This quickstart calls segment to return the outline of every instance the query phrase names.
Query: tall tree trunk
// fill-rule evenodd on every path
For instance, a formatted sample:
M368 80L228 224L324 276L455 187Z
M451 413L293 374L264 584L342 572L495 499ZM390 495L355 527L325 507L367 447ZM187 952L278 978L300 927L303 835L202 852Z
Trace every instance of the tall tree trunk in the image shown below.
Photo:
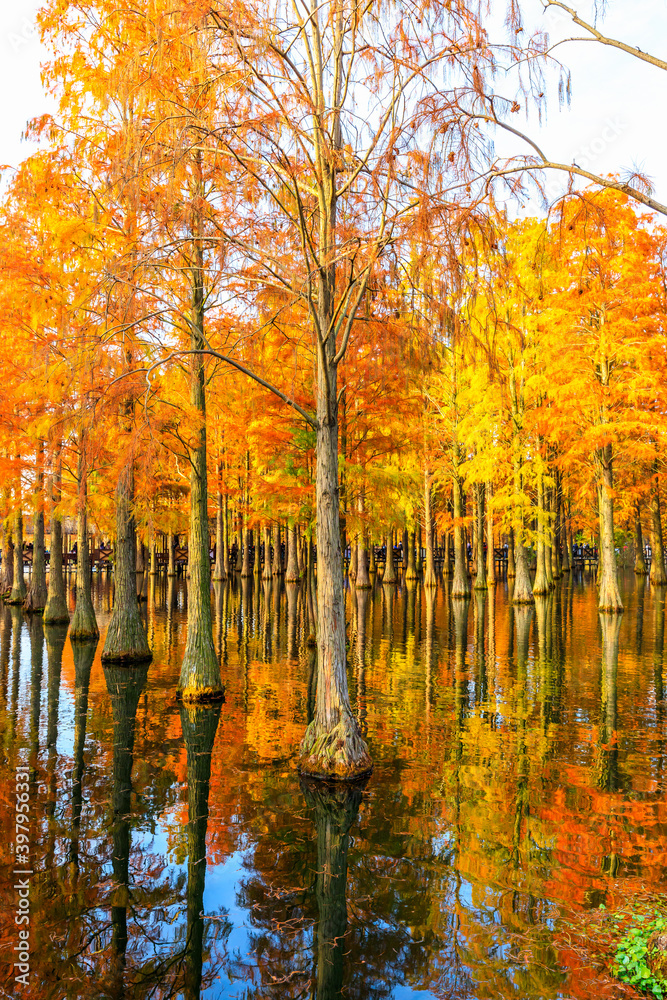
M351 329L355 307L351 308L339 352L337 341L336 272L337 240L336 177L337 167L326 151L331 149L329 139L321 135L317 153L319 174L318 199L318 230L317 308L312 317L317 367L315 394L317 411L316 416L317 606L317 690L315 715L306 732L301 749L300 770L313 776L337 779L355 779L372 770L372 761L351 708L347 685L344 580L342 567L338 465L338 366L346 347L345 337ZM334 115L332 136L335 147L342 148L342 133L339 119ZM356 302L360 303L364 288L362 283ZM335 31L339 30L340 18L336 14ZM344 307L339 322L346 316Z
M514 519L512 535L514 543L515 578L512 600L514 604L529 604L534 602L533 592L531 586L527 554L525 546L525 532L523 499L522 454L523 450L522 439L524 408L523 361L519 366L518 379L513 363L510 369L510 385L514 430L512 447L513 457L514 501Z
M56 513L56 507L61 497L61 478L62 474L61 453L61 446L58 442L52 475L50 480L49 503L50 542L49 580L46 606L44 612L44 622L48 624L59 624L69 622L69 613L66 599L63 569L63 547L62 524L60 515Z
M217 498L216 527L216 555L212 579L217 581L227 579L227 574L225 567L225 546L224 542L225 526L225 511L222 493L218 491Z
M305 575L307 561L305 555L306 540L302 533L301 528L297 525L297 547L298 565L299 577L301 578Z
M272 574L271 569L271 535L269 526L266 522L263 527L263 535L264 555L262 577L263 579L267 580L271 579Z
M641 508L638 500L634 505L634 535L635 549L634 572L638 575L645 575L646 571L646 563L641 518Z
M368 546L368 556L369 576L376 575L377 573L376 550L374 539L372 533L369 535Z
M537 481L537 498L536 517L537 523L536 572L532 590L534 596L548 594L549 588L545 568L545 520L544 481L542 472L538 472Z
M300 578L300 574L298 562L297 528L295 523L291 523L288 528L287 537L287 546L288 550L287 557L287 567L285 577L286 582L298 582Z
M126 663L151 661L152 657L144 624L139 611L135 562L137 547L137 539L134 516L134 461L128 461L120 473L115 491L116 523L116 535L114 569L115 586L113 611L101 657L102 661Z
M553 531L552 532L552 559L551 561L553 581L560 579L562 575L561 562L562 516L561 491L560 484L560 477L558 473L555 474L555 484L553 488L552 495Z
M224 691L213 636L211 597L207 482L207 461L205 371L202 356L193 356L192 364L190 401L199 420L199 427L195 434L195 445L191 447L190 496L189 569L187 619L187 637L179 683L179 694L184 701L205 701L222 699ZM195 261L193 314L191 326L192 349L199 352L205 348L204 322L203 255L201 239L192 251Z
M175 552L177 539L173 532L169 532L167 537L168 551L168 557L167 576L171 578L176 576L177 572L175 560Z
M355 582L358 568L358 546L355 542L355 538L351 538L350 543L350 560L348 570L348 576L350 581Z
M223 518L223 568L224 578L227 579L231 576L230 557L229 532L229 522L228 499L227 494L224 495Z
M562 560L561 565L562 573L568 573L571 569L571 550L570 539L569 512L566 514L567 506L565 499L562 495L562 483L561 486L561 530Z
M383 578L383 583L387 583L392 584L397 582L396 567L395 569L394 556L393 532L389 531L385 536L386 548L385 570ZM427 542L427 564L428 562L428 540ZM431 556L432 558L432 549Z
M544 493L544 555L545 575L549 590L554 589L553 562L553 535L554 531L552 490L549 488L545 488Z
M492 499L493 495L493 486L491 481L487 481L485 485L486 529L487 553L487 583L489 587L494 587L496 583L495 559L494 540Z
M46 568L44 529L44 453L42 440L38 444L36 469L37 473L36 490L34 496L33 511L33 553L32 572L30 584L23 606L25 611L29 613L43 613L47 601Z
M281 552L281 539L280 524L276 521L273 526L273 551L272 574L274 576L280 576L283 574L283 570Z
M82 431L78 459L78 498L76 602L74 615L71 622L70 639L76 641L99 640L99 631L91 598L91 572L89 552L87 521L87 469L85 436Z
M335 338L331 335L318 351L317 404L317 460L316 483L317 535L317 690L315 715L306 732L301 748L300 770L304 773L317 777L350 780L367 773L372 769L372 761L351 708L348 691L346 664L345 611L339 512L337 382L334 360ZM319 330L330 330L331 310L326 308L333 290L320 284L320 305Z
M9 525L9 517L2 524L3 539L2 550L2 571L0 577L1 581L0 588L0 594L8 596L12 590L14 574L14 543L11 528Z
M654 475L651 496L651 545L652 553L649 579L652 584L661 586L667 584L667 576L665 571L662 526L661 521L661 510L657 461L654 467Z
M253 569L256 576L259 572L259 528L257 534L257 544L254 551L254 565L251 565L251 552L253 540L253 530L247 527L247 514L245 519L246 527L245 532L242 524L240 534L243 544L241 575L242 578L248 578L253 576Z
M487 585L485 568L484 549L484 486L481 482L476 485L476 516L477 530L476 577L474 587L475 590L487 590Z
M507 575L508 579L514 579L516 576L515 544L514 527L510 526L508 533L508 545L507 568Z
M157 550L157 537L155 532L152 528L150 532L149 551L149 575L154 578L158 573Z
M469 597L471 593L467 569L467 554L465 550L465 545L463 525L463 508L462 485L459 477L455 475L452 482L453 495L454 539L454 573L451 594L452 598L462 598Z
M364 530L360 530L357 537L356 548L357 546L357 570L355 582L355 586L357 590L361 590L370 589L372 585L369 574L369 568L368 551L366 543Z
M598 465L600 472L599 502L600 506L600 528L601 534L599 556L601 569L598 610L605 612L623 612L623 607L618 584L614 531L612 462L611 445L607 445L598 450Z
M135 527L133 538L133 543L135 547L135 556L134 561L135 573L144 573L145 569L145 559L144 544ZM117 531L118 537L122 537L118 531L118 524L117 527ZM127 529L123 529L123 533L124 535ZM132 485L132 492L133 490L133 483Z
M409 531L407 561L406 580L413 580L417 579L416 560L415 546L416 542L416 534L414 528Z
M12 588L10 594L6 599L6 604L22 604L25 599L27 592L27 588L24 577L23 554L23 517L20 507L15 511L14 520L13 538L14 542L13 557L13 579Z
M424 524L425 546L425 563L423 581L423 585L428 588L435 587L437 583L434 554L434 528L432 482L432 475L429 469L425 466L424 483Z

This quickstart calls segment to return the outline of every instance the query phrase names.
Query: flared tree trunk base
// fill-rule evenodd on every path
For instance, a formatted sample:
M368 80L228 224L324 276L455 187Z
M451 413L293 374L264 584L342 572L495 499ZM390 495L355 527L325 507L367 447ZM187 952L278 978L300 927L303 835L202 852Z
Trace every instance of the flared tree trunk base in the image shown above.
M100 635L94 610L91 603L88 607L82 606L86 603L84 599L79 598L76 605L74 615L72 619L70 631L70 639L73 641L87 641L98 640Z
M354 781L369 775L373 768L372 760L356 719L350 714L345 713L339 723L332 730L326 730L317 720L313 720L308 727L300 748L299 770L302 775L321 780L336 781Z
M43 614L47 603L48 595L45 583L37 584L29 588L27 595L23 604L23 609L26 613L33 614Z
M600 588L598 608L599 612L608 613L622 613L624 609L619 590L615 580L611 579L603 582Z
M48 602L43 614L43 619L45 624L54 625L68 624L70 620L69 612L63 600L62 602Z
M70 632L70 640L74 642L78 642L99 641L99 630L96 624L93 626L87 626L83 624L79 624L75 629L74 624Z
M176 697L186 703L198 703L203 704L224 700L225 686L221 679L219 664L208 628L193 624L187 640Z
M102 662L127 664L134 663L150 662L153 658L142 622L138 614L131 616L124 615L122 620L111 621L107 633L104 647L101 657Z
M468 579L467 574L459 568L455 566L452 584L451 597L454 598L465 598L470 597L471 593L470 585Z
M16 605L23 604L27 595L27 589L24 583L17 586L15 582L8 596L4 599L6 604L11 605Z

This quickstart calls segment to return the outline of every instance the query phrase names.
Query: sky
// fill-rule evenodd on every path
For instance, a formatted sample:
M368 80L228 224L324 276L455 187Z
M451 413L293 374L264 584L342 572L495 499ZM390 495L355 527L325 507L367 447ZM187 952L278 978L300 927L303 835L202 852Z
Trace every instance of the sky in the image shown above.
M524 126L548 156L561 162L575 162L597 173L623 173L637 168L651 177L657 199L667 204L667 129L664 122L667 103L667 73L623 53L591 42L565 43L557 51L572 73L572 99L570 108L559 108L555 81L548 92L549 101L546 119L540 125L535 115L521 122L522 114L512 116L512 125ZM0 135L0 164L17 165L34 147L20 140L28 119L54 109L54 99L45 94L40 82L40 63L49 56L40 43L33 24L40 0L0 0L0 93L4 94ZM662 57L667 57L667 0L607 0L605 15L597 24L606 33ZM527 34L533 26L548 30L552 41L582 32L571 25L566 15L552 8L545 14L540 0L524 0ZM529 151L515 137L499 136L495 146L501 155ZM592 19L593 0L568 0L588 20ZM490 0L494 18L505 0ZM549 188L554 195L558 193L559 181L552 176Z

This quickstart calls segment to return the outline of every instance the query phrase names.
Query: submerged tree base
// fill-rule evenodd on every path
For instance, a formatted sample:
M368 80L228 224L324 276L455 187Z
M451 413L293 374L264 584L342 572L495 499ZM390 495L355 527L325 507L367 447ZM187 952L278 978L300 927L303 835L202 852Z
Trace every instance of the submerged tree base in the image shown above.
M301 774L316 779L332 781L354 781L367 776L372 772L373 763L357 722L353 716L346 713L340 721L332 730L324 730L321 724L314 719L308 727L300 748L299 770Z
M224 702L225 687L224 685L220 688L216 688L212 687L183 689L179 688L176 693L176 698L186 704L208 704Z
M83 642L99 640L99 630L94 619L92 621L81 620L81 615L77 623L76 615L72 621L70 632L70 640Z
M45 624L68 624L70 620L70 615L64 600L59 598L49 599L43 613L43 619Z
M128 614L127 612L114 615L108 629L101 657L102 662L123 664L149 662L154 658L149 645L143 624L137 610Z

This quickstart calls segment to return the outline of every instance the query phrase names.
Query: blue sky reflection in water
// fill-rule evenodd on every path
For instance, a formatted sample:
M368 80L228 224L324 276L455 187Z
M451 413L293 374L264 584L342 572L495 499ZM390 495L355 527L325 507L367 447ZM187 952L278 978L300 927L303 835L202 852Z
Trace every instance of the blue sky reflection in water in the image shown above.
M11 793L15 763L29 758L32 768L31 997L329 998L594 998L626 996L605 972L604 917L633 898L650 903L664 893L667 832L665 799L664 596L627 574L622 620L597 615L595 587L589 577L566 578L534 609L512 609L506 585L454 607L444 581L433 596L416 587L376 587L371 594L348 593L349 674L354 708L366 729L377 767L364 789L333 792L299 781L292 759L308 715L312 653L305 644L304 596L297 586L236 581L216 588L214 631L228 693L220 711L184 712L173 697L185 636L184 581L151 583L146 616L156 659L149 669L101 668L99 645L91 662L48 635L48 629L8 607L0 612L0 670L5 844L12 841ZM3 923L0 985L12 996L12 857L5 852L2 871ZM108 580L94 577L101 633L109 619Z

